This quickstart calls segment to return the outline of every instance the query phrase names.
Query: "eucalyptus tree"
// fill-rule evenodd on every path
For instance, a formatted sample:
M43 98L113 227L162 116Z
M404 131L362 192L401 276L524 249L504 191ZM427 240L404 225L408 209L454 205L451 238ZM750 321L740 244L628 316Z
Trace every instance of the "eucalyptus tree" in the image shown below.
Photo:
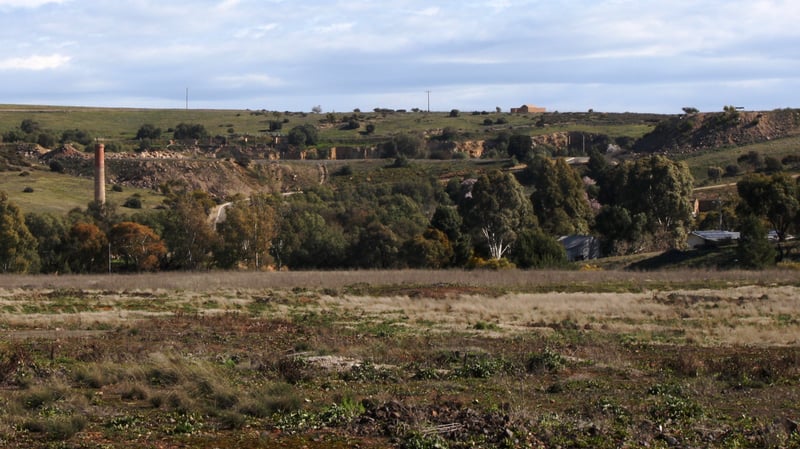
M765 218L776 232L780 241L784 241L789 231L794 228L797 221L800 216L800 190L796 181L786 174L779 173L771 176L760 174L753 174L745 177L737 183L737 190L740 198L739 213L743 215L751 214Z
M536 157L529 165L527 170L533 183L534 191L531 196L533 209L543 230L552 235L587 234L593 219L593 215L583 183L579 174L562 159L554 161L543 157Z
M24 217L17 205L9 200L5 192L0 191L0 272L6 273L11 272L19 272L36 271L38 267L37 240L30 232L25 223Z
M496 170L479 176L474 183L471 190L459 201L458 206L466 230L472 237L475 242L484 242L484 248L490 257L496 259L502 258L517 238L517 233L522 229L536 224L536 218L533 212L531 204L521 185L511 174Z
M693 178L685 163L673 161L662 155L654 155L632 161L628 161L608 170L602 181L599 198L601 203L607 206L614 206L625 209L630 218L641 216L645 218L644 231L652 237L652 247L678 247L685 244L685 239L692 222L692 205L690 201L693 187Z

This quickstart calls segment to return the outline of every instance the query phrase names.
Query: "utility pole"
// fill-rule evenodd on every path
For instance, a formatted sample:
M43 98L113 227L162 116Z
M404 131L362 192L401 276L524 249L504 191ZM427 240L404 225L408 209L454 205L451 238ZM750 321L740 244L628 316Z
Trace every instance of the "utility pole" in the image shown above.
M185 107L187 111L188 109L189 93L189 89L187 86L186 90L185 99Z
M430 95L431 91L429 90L426 91L427 95L427 112L430 113Z

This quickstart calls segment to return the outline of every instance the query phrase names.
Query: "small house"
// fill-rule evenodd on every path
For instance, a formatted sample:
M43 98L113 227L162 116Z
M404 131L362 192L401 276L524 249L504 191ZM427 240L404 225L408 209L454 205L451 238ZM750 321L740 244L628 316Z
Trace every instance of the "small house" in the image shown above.
M687 242L689 248L694 249L706 246L714 246L739 240L740 232L717 230L703 230L701 231L692 231L688 237Z
M511 108L510 112L513 113L525 114L526 113L543 113L547 110L543 107L539 107L532 104L524 104L517 108Z
M581 235L570 235L568 236L563 236L558 239L559 243L565 248L568 261L578 261L596 259L600 257L600 244L598 239L593 236Z

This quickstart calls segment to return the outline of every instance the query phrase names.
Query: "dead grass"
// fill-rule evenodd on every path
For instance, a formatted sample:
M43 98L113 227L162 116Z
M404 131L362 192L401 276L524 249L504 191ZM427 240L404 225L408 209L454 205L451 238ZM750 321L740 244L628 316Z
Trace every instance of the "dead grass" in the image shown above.
M208 274L90 277L0 277L0 424L0 447L51 447L55 440L69 447L265 447L265 440L277 447L423 447L436 441L449 447L665 447L667 435L687 447L736 447L768 436L772 447L792 447L794 432L770 428L776 420L798 416L800 368L796 300L800 295L794 272L741 273L739 278L729 272L639 273L405 271L326 273L221 273L216 281Z
M696 288L732 285L800 285L800 276L796 270L782 269L759 271L731 270L722 271L697 269L647 272L613 271L595 271L503 270L499 271L477 270L406 270L392 271L378 270L354 271L274 272L270 273L248 272L162 273L131 275L69 275L55 276L33 275L0 275L0 289L4 291L0 298L15 294L14 290L74 288L92 290L111 290L131 295L141 291L152 292L179 290L208 292L217 289L320 289L324 288L335 289L358 285L375 286L415 285L432 286L477 286L506 289L512 291L624 291L650 289L665 285L677 286L684 285Z

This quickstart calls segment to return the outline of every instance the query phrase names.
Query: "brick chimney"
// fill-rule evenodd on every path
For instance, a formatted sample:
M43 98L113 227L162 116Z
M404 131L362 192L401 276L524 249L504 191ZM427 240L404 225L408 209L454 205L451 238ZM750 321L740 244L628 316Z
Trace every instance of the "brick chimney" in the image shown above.
M104 144L98 142L95 146L95 159L94 163L95 173L95 201L101 204L105 204L105 179L104 156Z

